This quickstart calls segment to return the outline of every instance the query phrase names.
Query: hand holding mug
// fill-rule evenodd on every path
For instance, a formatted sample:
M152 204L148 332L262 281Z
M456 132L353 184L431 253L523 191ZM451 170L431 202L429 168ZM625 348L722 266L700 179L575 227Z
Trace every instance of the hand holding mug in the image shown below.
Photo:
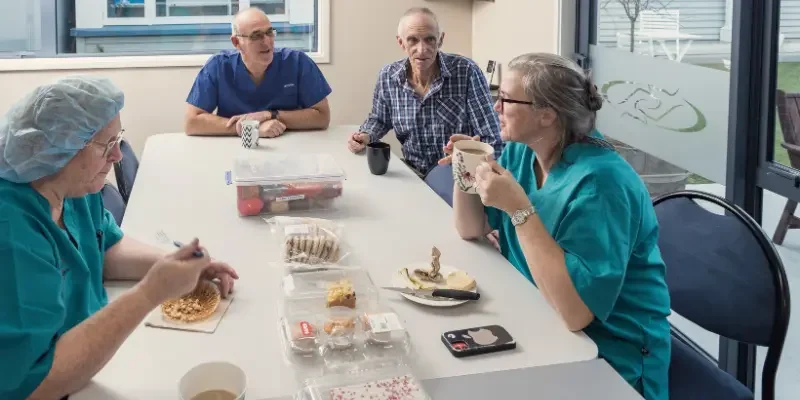
M351 135L348 141L348 147L351 152L355 153L359 153L365 149L366 145L370 143L370 136L366 133L360 132L356 132Z
M525 191L511 172L505 169L496 162L490 154L483 163L477 166L475 176L475 190L480 197L483 204L504 211L509 215L518 210L529 208L531 205L531 201Z
M459 141L466 140L480 141L480 136L470 136L462 134L452 134L448 142L444 147L443 150L446 156L438 161L439 166L440 165L452 164L452 156L454 143Z

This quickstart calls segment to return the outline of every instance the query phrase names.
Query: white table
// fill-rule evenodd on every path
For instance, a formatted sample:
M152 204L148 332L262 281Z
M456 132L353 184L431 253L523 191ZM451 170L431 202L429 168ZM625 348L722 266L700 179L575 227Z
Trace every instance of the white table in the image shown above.
M422 381L422 385L433 400L445 399L468 400L504 399L547 399L570 400L602 399L625 400L642 400L642 396L637 392L604 360L596 359L588 361L492 372L474 375L449 377ZM293 400L292 396L261 400Z
M597 357L597 346L582 333L570 333L538 291L489 245L461 241L453 226L451 209L396 157L391 162L386 176L370 175L364 155L353 155L346 149L346 136L357 127L344 126L321 132L289 133L278 139L262 140L259 150L243 150L237 138L199 138L176 134L155 135L148 140L122 228L128 235L155 244L155 231L163 228L173 239L187 241L197 235L213 256L231 263L239 273L235 298L215 334L179 332L139 326L87 388L70 398L77 400L166 398L177 395L177 381L192 365L213 360L228 360L242 367L249 377L248 398L257 399L287 397L298 389L292 369L283 362L277 327L280 272L269 266L279 252L266 223L259 217L240 218L235 209L235 187L225 185L224 175L237 155L278 152L315 152L332 154L348 174L343 193L334 212L314 214L342 221L346 227L346 241L355 248L351 261L368 269L377 286L388 286L395 269L409 263L428 260L432 244L443 252L442 263L457 265L477 278L482 300L455 308L439 309L419 306L391 293L383 293L388 303L403 318L419 358L415 374L427 380L592 360ZM443 331L500 323L518 340L517 350L461 359L452 357L439 338ZM111 300L130 284L112 283L107 286Z

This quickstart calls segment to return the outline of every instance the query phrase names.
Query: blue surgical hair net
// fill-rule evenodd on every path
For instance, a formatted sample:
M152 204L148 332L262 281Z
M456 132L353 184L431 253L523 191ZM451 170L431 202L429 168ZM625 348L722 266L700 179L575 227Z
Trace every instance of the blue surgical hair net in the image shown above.
M124 93L108 79L88 76L69 76L39 87L12 106L0 122L0 178L17 183L27 183L58 172L81 150L96 133L110 123L124 106Z

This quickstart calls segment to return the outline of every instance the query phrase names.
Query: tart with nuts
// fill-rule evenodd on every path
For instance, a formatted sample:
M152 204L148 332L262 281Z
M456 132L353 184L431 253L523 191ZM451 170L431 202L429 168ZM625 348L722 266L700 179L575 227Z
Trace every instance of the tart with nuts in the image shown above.
M217 308L221 300L221 294L219 289L215 283L207 280L202 280L198 285L194 291L179 298L166 301L161 306L162 315L168 320L177 322L190 323L203 321L211 317Z

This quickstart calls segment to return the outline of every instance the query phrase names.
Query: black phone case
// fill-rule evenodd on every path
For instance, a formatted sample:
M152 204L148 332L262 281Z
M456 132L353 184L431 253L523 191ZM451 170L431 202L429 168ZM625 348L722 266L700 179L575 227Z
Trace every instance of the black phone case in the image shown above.
M456 357L463 357L512 349L516 348L516 343L512 336L502 327L498 325L486 326L446 332L442 334L441 339L450 352Z

